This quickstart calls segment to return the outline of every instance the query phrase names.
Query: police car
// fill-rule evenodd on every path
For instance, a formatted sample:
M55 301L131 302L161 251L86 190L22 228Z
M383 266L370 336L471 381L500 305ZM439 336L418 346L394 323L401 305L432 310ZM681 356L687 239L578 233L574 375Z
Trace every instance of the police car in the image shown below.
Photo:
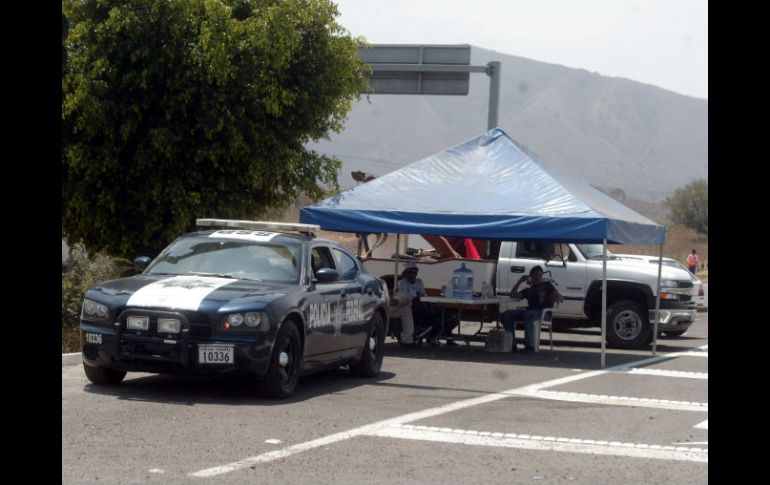
M292 394L301 375L348 364L351 375L373 377L379 373L383 358L383 345L386 332L388 291L383 281L367 274L363 266L345 247L313 236L320 226L216 219L197 219L200 230L178 238L151 262L149 257L138 257L134 263L145 270L139 275L106 282L86 291L81 314L81 343L85 375L96 385L120 384L128 371L201 375L222 374L250 374L261 378L267 395L282 398Z

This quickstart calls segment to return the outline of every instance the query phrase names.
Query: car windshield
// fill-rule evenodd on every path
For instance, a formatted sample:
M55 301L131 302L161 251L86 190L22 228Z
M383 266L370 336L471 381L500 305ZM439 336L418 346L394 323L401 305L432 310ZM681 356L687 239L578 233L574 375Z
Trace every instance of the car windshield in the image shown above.
M589 260L602 259L603 248L603 244L576 244L577 247L584 257ZM607 259L616 259L616 257L607 249Z
M144 274L165 275L187 275L212 276L282 283L297 283L299 279L300 252L301 244L285 244L214 238L197 236L182 238L164 250L147 269Z

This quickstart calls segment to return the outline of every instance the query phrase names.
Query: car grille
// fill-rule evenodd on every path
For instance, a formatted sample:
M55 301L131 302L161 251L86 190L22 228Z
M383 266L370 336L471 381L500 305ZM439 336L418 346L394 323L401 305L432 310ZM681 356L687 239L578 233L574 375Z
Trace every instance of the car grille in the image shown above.
M203 338L207 338L211 336L211 326L208 318L204 313L191 311L171 312L158 311L143 309L133 309L129 308L119 316L119 320L123 328L123 333L129 335L140 335L159 336L157 329L157 324L158 318L166 318L181 314L189 322L190 330L189 335L192 337ZM148 331L139 331L128 329L126 324L128 316L149 316L149 326Z

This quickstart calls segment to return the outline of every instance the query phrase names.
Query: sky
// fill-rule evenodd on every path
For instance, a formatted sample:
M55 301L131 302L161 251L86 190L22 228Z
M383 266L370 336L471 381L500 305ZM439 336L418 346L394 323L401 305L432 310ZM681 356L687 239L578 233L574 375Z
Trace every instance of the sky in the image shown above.
M650 84L681 94L708 99L708 0L377 0L333 0L341 11L337 21L355 36L363 36L371 44L466 44L534 60L589 70L606 76L621 77Z

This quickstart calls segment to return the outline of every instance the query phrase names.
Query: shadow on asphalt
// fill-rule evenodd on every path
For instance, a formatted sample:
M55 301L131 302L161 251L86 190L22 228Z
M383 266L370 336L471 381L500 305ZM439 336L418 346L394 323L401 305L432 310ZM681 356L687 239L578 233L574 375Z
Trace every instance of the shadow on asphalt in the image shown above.
M298 388L289 399L279 400L262 397L259 382L253 379L218 377L196 377L169 375L144 375L134 378L130 372L120 386L104 387L87 383L84 388L86 392L111 396L124 400L156 402L189 406L200 404L248 405L268 406L290 404L329 394L342 393L360 386L371 385L407 387L434 390L434 386L408 385L386 382L396 377L395 373L382 371L376 378L360 378L350 376L348 369L344 367L336 370L325 371L301 378ZM385 368L389 357L409 359L555 368L593 370L601 370L599 331L579 329L555 336L552 352L545 333L539 353L525 352L501 353L485 352L483 343L473 341L468 347L460 341L458 347L438 347L404 348L389 338L385 345ZM642 349L624 350L606 348L606 368L628 364L653 357L650 345ZM703 339L685 336L672 338L664 337L658 339L657 355L693 349L692 342ZM486 394L485 390L463 389L468 392ZM577 340L583 336L595 340Z
M266 398L261 395L260 382L254 379L219 377L198 377L167 375L152 375L132 378L132 373L127 374L126 378L120 385L108 387L95 385L90 382L84 386L84 390L89 393L112 396L122 400L156 402L189 406L201 404L252 405L272 406L288 404L308 400L318 396L343 392L359 386L375 384L394 378L395 374L383 371L375 378L362 378L350 376L347 367L335 370L325 371L301 378L297 389L291 397L283 400Z
M587 336L595 336L595 341L575 340L568 335L554 336L554 350L550 350L550 344L547 338L547 334L543 334L539 353L523 351L520 338L517 352L486 352L482 342L473 342L468 346L459 339L457 347L448 347L443 344L439 347L434 347L424 344L419 348L404 348L394 341L387 342L385 346L385 356L401 357L410 359L452 361L474 363L483 363L575 369L601 370L601 346L598 331L574 331L570 333ZM651 343L643 348L631 350L607 348L605 352L605 368L628 364L653 357ZM704 340L696 337L660 337L657 342L656 355L689 350L693 348L692 342Z

